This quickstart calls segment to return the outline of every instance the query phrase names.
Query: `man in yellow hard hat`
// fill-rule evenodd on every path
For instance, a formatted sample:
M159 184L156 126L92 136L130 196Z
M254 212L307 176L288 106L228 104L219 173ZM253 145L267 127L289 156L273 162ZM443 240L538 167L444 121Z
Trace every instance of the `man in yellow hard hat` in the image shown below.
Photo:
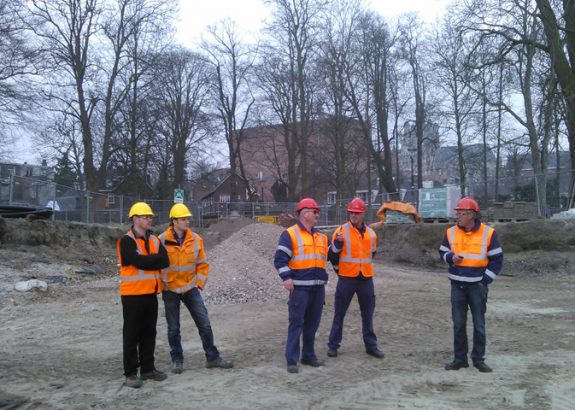
M189 311L197 327L206 358L206 368L221 368L228 369L233 367L233 363L223 359L214 343L214 337L207 311L200 292L207 282L209 267L207 260L202 238L190 229L190 219L193 215L184 204L174 204L169 213L170 225L159 237L162 244L166 247L169 257L170 265L162 271L162 280L165 286L162 294L168 328L168 338L172 363L172 372L178 374L183 372L183 365L184 361L180 330L180 306L182 302Z
M154 215L150 206L143 202L138 202L131 207L129 214L132 224L131 229L117 241L117 249L120 271L120 291L123 313L123 356L125 383L128 387L139 388L143 384L142 380L148 380L161 381L167 378L166 374L156 369L154 363L154 357L158 308L157 294L162 290L162 284L160 278L161 269L170 265L167 253L157 237L151 233L152 221ZM140 377L137 376L140 369Z

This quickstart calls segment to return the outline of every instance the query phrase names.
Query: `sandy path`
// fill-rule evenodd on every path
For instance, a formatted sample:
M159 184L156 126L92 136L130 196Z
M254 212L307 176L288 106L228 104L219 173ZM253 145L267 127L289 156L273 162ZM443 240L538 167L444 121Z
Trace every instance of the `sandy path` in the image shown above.
M163 383L147 382L139 391L122 387L121 346L121 309L114 281L102 280L79 287L63 286L58 294L39 303L7 304L0 312L0 391L28 398L22 409L181 408L235 409L271 408L320 409L566 409L575 409L575 342L575 306L573 302L575 279L541 280L502 277L491 287L487 321L488 339L487 362L496 370L491 374L480 374L473 368L452 372L443 371L443 363L451 358L451 325L448 293L449 284L443 273L378 265L376 288L378 297L375 322L381 348L387 353L382 361L367 356L362 348L359 312L355 300L346 319L343 344L338 359L326 358L326 343L333 312L334 280L328 287L328 297L316 346L319 357L326 360L326 366L318 369L302 366L299 375L288 374L285 369L283 349L287 326L287 307L284 299L261 303L208 306L218 347L225 358L234 360L236 367L228 371L205 369L199 338L189 316L183 319L183 336L187 370L182 375L172 375ZM161 302L156 356L158 368L167 370L170 365L163 308Z

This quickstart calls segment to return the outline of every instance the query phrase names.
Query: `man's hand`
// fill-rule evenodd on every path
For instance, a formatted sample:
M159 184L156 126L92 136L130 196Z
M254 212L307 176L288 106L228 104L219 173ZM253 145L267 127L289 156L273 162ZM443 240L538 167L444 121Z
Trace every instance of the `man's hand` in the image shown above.
M464 258L465 257L455 254L454 255L452 259L454 264L458 264L462 262Z
M343 242L344 240L344 236L341 230L336 234L335 239L337 241Z
M291 278L289 279L285 279L283 283L285 288L289 291L289 293L293 292L294 288L293 280Z

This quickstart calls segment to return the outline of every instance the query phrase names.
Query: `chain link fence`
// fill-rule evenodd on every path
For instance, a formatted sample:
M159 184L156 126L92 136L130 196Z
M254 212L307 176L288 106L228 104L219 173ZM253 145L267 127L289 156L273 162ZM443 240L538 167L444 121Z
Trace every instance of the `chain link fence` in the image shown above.
M142 200L150 204L156 215L155 224L167 223L170 209L174 199L159 200L85 191L46 180L12 175L0 180L0 205L47 207L53 209L53 220L78 221L90 223L127 223L129 209L133 203ZM487 182L471 182L465 187L466 195L476 198L480 203L483 215L489 220L528 219L551 216L569 208L573 181L572 171L557 173L550 172L545 178L529 175L520 175ZM256 219L266 222L278 222L280 216L294 214L295 202L214 202L210 203L186 202L193 214L193 226L202 226L226 218L242 217ZM434 201L433 207L438 209L437 217L449 217L449 212L453 207L453 201L441 193L459 187L453 186L445 188L431 188L413 189L362 197L368 206L366 220L372 222L378 220L376 213L383 202L399 200L413 204L420 212L430 206L430 201ZM341 199L332 203L316 198L321 208L319 224L324 226L339 225L347 220L347 205L352 198Z

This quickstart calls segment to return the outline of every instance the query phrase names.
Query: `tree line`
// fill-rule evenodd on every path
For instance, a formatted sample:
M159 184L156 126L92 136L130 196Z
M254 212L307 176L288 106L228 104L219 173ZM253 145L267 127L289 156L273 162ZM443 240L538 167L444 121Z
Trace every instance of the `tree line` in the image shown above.
M463 0L452 3L441 20L431 26L412 13L390 20L371 10L360 0L263 0L273 14L255 42L244 39L233 21L225 20L207 29L202 44L186 47L174 42L175 8L171 0L0 0L0 155L8 157L12 130L24 126L37 137L43 156L87 190L103 189L111 178L123 178L133 194L168 198L174 188L204 171L223 147L231 172L246 177L241 148L248 127L267 125L279 126L286 157L276 176L286 183L290 201L306 193L313 181L310 170L310 140L317 119L330 118L332 123L324 159L334 188L343 198L353 195L352 175L359 161L369 162L377 173L380 192L396 192L402 184L398 153L402 143L401 127L407 120L415 124L417 187L423 186L423 149L426 124L437 124L443 139L457 146L457 163L462 194L466 192L468 172L464 151L467 144L482 144L483 196L488 197L487 151L493 150L496 160L494 198L497 198L505 155L530 154L543 213L545 206L549 156L568 149L572 165L575 161L575 11L571 2L550 0ZM363 150L349 150L349 120L360 130L352 138Z

